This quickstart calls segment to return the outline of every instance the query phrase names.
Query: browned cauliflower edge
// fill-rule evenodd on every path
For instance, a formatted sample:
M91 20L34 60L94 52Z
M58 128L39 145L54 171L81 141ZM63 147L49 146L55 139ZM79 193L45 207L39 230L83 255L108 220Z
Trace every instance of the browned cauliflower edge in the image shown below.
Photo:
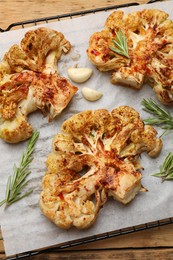
M157 132L152 126L144 125L137 111L130 107L126 106L121 106L109 112L105 109L91 110L84 111L74 115L65 121L62 125L62 133L57 134L53 139L52 150L47 159L47 170L42 182L42 191L40 197L40 206L44 215L61 228L68 229L73 226L79 229L87 228L93 224L96 219L100 209L106 202L108 197L112 197L116 200L124 204L130 203L141 189L141 181L142 175L140 171L141 167L139 160L141 152L147 152L150 157L155 157L160 153L162 146L161 138L157 138Z

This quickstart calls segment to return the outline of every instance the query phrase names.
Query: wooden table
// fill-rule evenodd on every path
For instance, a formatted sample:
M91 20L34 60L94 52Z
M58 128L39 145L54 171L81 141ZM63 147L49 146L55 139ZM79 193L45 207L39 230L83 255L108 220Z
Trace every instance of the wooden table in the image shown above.
M153 259L162 260L169 260L173 259L173 224L169 224L161 227L154 228L147 230L120 236L86 244L81 246L74 247L54 253L42 254L31 258L33 259L105 259L123 259L127 260L138 259L149 260ZM20 0L5 0L0 2L0 8L1 12L0 17L0 28L4 29L8 27L9 24L22 21L36 18L47 17L61 14L102 7L134 2L143 3L148 2L144 0L132 1L134 0L89 0L85 1L81 0L67 0L69 1L61 0L26 0L28 1ZM0 259L5 259L5 256L2 236L0 231Z

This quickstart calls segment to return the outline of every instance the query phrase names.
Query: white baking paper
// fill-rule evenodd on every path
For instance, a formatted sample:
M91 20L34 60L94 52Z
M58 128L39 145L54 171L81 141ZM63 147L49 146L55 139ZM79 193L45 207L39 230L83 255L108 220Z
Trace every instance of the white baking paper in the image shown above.
M146 154L142 154L141 162L144 167L142 183L148 189L148 193L140 193L130 204L125 206L111 199L108 200L106 204L100 211L98 218L92 227L86 230L80 231L73 229L67 231L58 228L45 217L43 215L39 207L39 197L41 189L41 183L45 170L45 163L48 153L51 152L51 144L53 136L60 131L60 128L63 121L73 114L88 109L93 109L104 108L110 110L121 105L128 105L133 107L140 112L142 119L149 116L142 110L141 103L141 99L151 97L155 99L155 95L150 87L146 85L139 91L134 90L119 86L111 85L110 80L110 73L100 73L90 62L87 57L86 51L91 34L102 29L104 23L110 12L104 12L52 23L44 24L44 26L52 28L61 31L73 46L72 51L67 55L62 57L61 61L58 66L61 75L67 77L67 68L76 66L92 68L94 72L90 80L83 84L77 85L79 88L78 92L68 106L58 118L49 124L47 118L43 118L40 112L33 113L29 118L34 127L40 131L40 137L36 145L34 160L31 164L31 169L32 173L29 177L30 181L28 188L32 187L34 191L31 195L7 208L0 207L0 221L7 256L29 251L43 248L83 238L140 224L162 219L173 216L173 182L167 182L161 183L160 179L151 176L151 173L156 172L169 151L173 150L173 134L163 137L163 149L159 157L155 159L149 158ZM0 200L4 198L6 184L9 174L12 174L13 168L13 164L19 162L21 153L26 147L26 142L19 144L7 144L0 140L0 149L1 153L0 160L1 169L0 174ZM25 32L30 28L26 28L0 34L0 57L2 58L4 54L12 44L20 42ZM169 13L173 20L172 6L171 2L158 3L153 4L136 6L122 9L126 12L129 12L146 8L154 8L161 9ZM83 86L91 87L102 92L104 96L96 102L90 102L83 99L81 94L81 90ZM159 129L157 129L160 135L163 132ZM172 107L169 112L173 112Z

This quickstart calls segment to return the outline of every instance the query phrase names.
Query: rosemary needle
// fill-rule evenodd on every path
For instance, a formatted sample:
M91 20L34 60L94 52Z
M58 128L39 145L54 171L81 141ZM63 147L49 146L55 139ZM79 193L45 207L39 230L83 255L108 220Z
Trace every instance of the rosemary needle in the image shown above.
M111 46L110 45L110 49L116 53L117 53L126 57L129 58L128 49L127 40L125 34L120 30L116 32L116 34L117 40L113 39L112 41L115 47Z
M0 202L1 207L4 203L8 206L21 199L29 195L34 190L29 190L29 191L25 193L20 193L23 189L28 183L27 179L26 181L27 176L31 173L29 170L29 165L33 159L34 146L39 136L39 132L35 130L27 144L26 152L22 154L21 159L18 168L15 163L13 171L13 176L9 176L8 179L6 188L6 192L5 199Z
M163 108L152 99L144 99L142 100L143 110L153 115L153 117L143 120L146 123L150 125L157 125L161 127L162 129L169 130L173 129L173 118L170 113Z
M169 180L173 180L173 154L170 152L169 152L163 163L164 164L160 166L160 172L159 172L151 175L153 176L162 178L162 181Z

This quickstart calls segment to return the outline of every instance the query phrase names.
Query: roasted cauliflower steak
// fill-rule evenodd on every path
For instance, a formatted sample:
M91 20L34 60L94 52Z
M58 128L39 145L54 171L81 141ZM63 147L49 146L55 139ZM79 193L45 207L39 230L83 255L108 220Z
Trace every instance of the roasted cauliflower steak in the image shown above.
M42 182L42 191L40 197L40 206L43 214L59 227L64 229L68 229L73 226L79 229L87 228L93 224L96 219L100 209L106 202L108 197L112 197L116 200L124 204L130 203L141 189L141 167L139 159L142 152L147 152L150 157L155 157L159 154L162 147L162 142L160 138L157 138L157 132L152 126L144 125L137 111L130 107L126 106L121 106L110 112L106 109L88 110L81 112L72 116L62 124L62 133L57 134L53 139L52 150L47 159L47 170Z
M58 74L58 61L63 53L68 53L71 48L70 42L65 39L62 33L56 31L48 28L42 28L42 27L27 32L21 42L20 46L15 43L4 56L3 60L0 64L0 137L4 139L6 142L15 143L28 139L31 135L33 131L32 126L27 121L27 115L39 108L45 116L48 110L50 112L49 121L61 113L62 111L68 104L76 92L78 87L73 86L66 78L62 77Z
M158 99L165 105L173 104L173 22L168 18L168 14L158 9L147 9L126 14L122 11L115 11L108 16L102 31L94 33L90 38L89 47L87 51L90 61L101 71L112 71L111 83L118 84L128 86L136 89L140 89L144 83L148 83L153 89ZM117 41L117 32L121 31L125 37L127 42L129 58L112 51L111 47L114 47L113 40Z

